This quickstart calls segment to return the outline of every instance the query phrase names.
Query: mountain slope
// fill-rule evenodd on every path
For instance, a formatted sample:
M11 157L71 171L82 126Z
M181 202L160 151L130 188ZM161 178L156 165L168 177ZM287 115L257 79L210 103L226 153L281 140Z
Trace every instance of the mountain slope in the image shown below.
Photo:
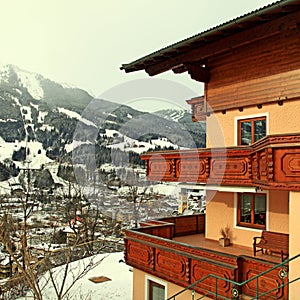
M52 175L48 188L57 183L61 184L61 178L68 179L68 176L72 177L66 165L70 166L71 161L75 164L85 164L89 161L93 161L98 169L102 164L120 161L126 152L132 154L124 160L131 160L131 163L140 163L138 154L154 148L202 147L205 135L205 126L200 123L192 123L190 114L185 111L163 111L153 114L141 112L127 106L100 99L95 99L84 90L76 88L70 88L45 78L39 74L23 70L13 65L2 65L0 71L0 182L12 178L19 182L20 170L28 168L46 171L37 174L46 178Z
M203 122L193 122L191 121L192 117L190 112L183 110L168 109L166 110L162 110L155 112L155 116L156 115L167 120L172 120L177 122L183 126L186 129L193 139L197 148L205 148L206 144L205 139L206 141L206 124Z
M36 100L40 100L40 105L46 104L51 107L61 106L65 108L70 108L75 111L80 112L86 107L93 97L83 90L76 88L67 88L62 84L60 84L45 78L41 75L36 73L23 70L14 65L2 65L0 68L0 81L1 89L6 89L14 91L22 95L21 100L21 104L26 104L25 98L29 98Z

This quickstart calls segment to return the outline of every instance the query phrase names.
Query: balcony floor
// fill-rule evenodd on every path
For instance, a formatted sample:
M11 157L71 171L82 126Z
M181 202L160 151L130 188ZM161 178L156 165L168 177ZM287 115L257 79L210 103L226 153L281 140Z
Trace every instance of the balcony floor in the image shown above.
M198 247L230 254L239 256L240 255L244 255L257 258L258 259L262 259L270 262L279 263L281 262L281 258L279 254L275 254L270 255L268 254L256 253L256 256L253 255L253 248L241 246L233 245L226 247L220 246L218 241L210 240L205 238L204 234L197 234L193 235L189 235L178 237L173 238L173 240L179 242Z

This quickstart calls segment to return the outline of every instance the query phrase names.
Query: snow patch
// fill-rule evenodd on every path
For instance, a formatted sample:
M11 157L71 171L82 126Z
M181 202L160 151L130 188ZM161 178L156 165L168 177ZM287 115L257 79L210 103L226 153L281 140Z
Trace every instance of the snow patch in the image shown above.
M95 124L87 119L81 117L81 115L76 112L60 107L58 107L58 111L65 114L71 118L77 119L78 120L86 125L91 126L98 128Z
M50 131L56 129L54 128L56 127L52 126L46 124L43 124L39 129L43 131Z
M36 73L33 73L28 71L22 70L16 67L15 66L15 70L19 79L20 79L21 83L28 91L33 98L39 100L43 98L44 94L44 92L40 84L40 82L41 76Z
M38 111L39 106L32 103L29 104L36 109Z
M71 144L65 144L65 149L67 152L68 153L72 151L79 146L84 145L90 145L93 143L86 141L88 142L85 142L73 140Z
M21 105L18 98L13 96L11 96L11 99L15 101L15 102L18 106L22 106Z
M106 129L106 133L105 133L107 137L114 137L116 135L121 135L118 131L114 130Z
M39 111L38 120L39 123L43 123L45 118L48 114L48 112Z
M3 64L4 65L0 65L0 77L2 82L8 83L8 79L10 74L10 70L9 65Z
M165 138L153 140L151 142L145 142L136 140L126 136L122 134L115 130L106 130L106 134L108 137L121 138L124 140L121 142L112 143L112 144L107 146L108 148L113 149L118 149L122 151L129 152L134 152L138 154L141 154L147 152L147 151L155 149L155 147L168 148L173 147L174 149L178 149L178 146L170 142Z
M117 122L109 120L105 120L105 123L116 124L117 124Z
M20 94L18 95L22 95L22 92L17 88L13 89L18 93Z
M37 169L41 168L41 166L46 164L52 161L51 159L46 156L46 152L43 148L43 147L42 143L38 142L34 142L18 141L11 143L5 142L1 137L0 142L0 161L5 161L3 160L7 159L11 160L14 151L18 151L21 147L23 147L27 149L30 149L28 156L27 154L27 159L29 162L29 167ZM19 167L24 167L24 163L22 162L15 161L14 163Z
M113 117L116 118L117 118L117 115L113 114L114 113L109 113L108 115Z
M73 85L69 83L61 82L57 83L63 87L63 88L72 89L77 89L77 86Z
M19 121L14 119L10 119L4 120L5 119L0 119L0 122L6 122L4 123L9 122L17 122Z
M21 106L20 109L22 116L25 122L26 125L26 122L30 122L32 123L31 111L31 107L29 106Z

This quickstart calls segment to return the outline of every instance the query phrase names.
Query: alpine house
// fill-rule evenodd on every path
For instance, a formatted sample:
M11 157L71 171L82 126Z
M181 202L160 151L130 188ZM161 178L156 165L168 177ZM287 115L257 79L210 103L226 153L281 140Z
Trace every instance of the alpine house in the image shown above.
M204 95L188 100L192 108L194 121L206 121L207 135L206 148L200 149L148 152L141 157L146 161L148 179L162 181L205 185L207 201L206 213L166 218L142 223L139 228L126 231L125 242L125 253L126 263L133 267L133 300L186 299L200 299L204 298L229 299L298 299L300 292L300 223L299 219L300 203L300 0L282 0L254 11L148 55L121 67L126 72L145 71L151 76L172 70L175 74L187 71L192 80L204 83ZM230 239L230 246L222 247L218 242L222 234Z

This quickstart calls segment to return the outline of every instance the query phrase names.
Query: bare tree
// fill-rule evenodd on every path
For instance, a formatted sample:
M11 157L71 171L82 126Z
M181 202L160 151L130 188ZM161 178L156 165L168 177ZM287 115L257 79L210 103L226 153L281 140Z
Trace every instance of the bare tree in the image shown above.
M83 277L87 272L97 265L94 263L94 259L90 258L88 263L75 274L74 269L70 270L69 266L71 262L82 257L79 253L85 253L86 256L93 253L93 248L95 235L100 218L100 212L92 210L89 205L85 205L80 194L70 197L76 205L70 206L69 216L75 216L79 213L84 221L83 226L82 235L78 234L71 247L65 247L59 251L53 252L45 250L44 255L44 259L38 260L37 256L33 253L29 243L31 236L28 221L33 211L34 203L30 198L27 192L24 197L20 196L18 200L21 205L20 210L23 217L21 222L14 220L11 214L5 213L0 220L0 241L3 245L10 258L10 280L8 280L4 290L1 291L5 298L3 299L14 299L18 296L24 296L30 290L34 299L41 300L45 298L44 290L48 281L51 283L54 290L56 299L66 299L70 292L76 281ZM59 270L65 270L58 272L54 267L59 265L65 265ZM41 279L48 277L46 282ZM67 276L73 276L67 281ZM51 242L48 247L51 248ZM55 277L59 276L59 280Z
M141 179L137 171L132 167L132 170L128 169L125 173L122 174L122 180L124 181L124 185L128 187L127 201L132 202L133 204L133 216L134 226L137 227L140 219L140 211L141 203L142 203L148 200L148 198L146 194L148 187L147 182Z
M71 290L77 281L82 278L91 270L100 264L104 257L99 259L95 256L88 257L77 263L75 267L70 265L77 259L74 248L86 247L88 243L78 244L51 252L45 250L45 257L40 261L32 262L33 256L28 247L24 246L28 244L24 239L27 235L20 236L18 242L21 242L23 251L19 252L16 248L15 243L17 232L16 225L9 214L5 214L2 218L0 226L0 240L4 245L11 258L14 271L11 276L2 292L3 298L9 300L14 299L18 296L24 296L29 293L34 299L39 300L48 299L47 294L49 289L53 290L55 299L59 300L66 299L70 299L71 295Z
M59 251L58 250L56 254L60 256L66 263L56 268L50 268L40 276L39 285L42 290L43 299L48 299L48 296L49 291L52 291L50 299L54 296L56 300L68 299L72 298L72 290L77 281L84 277L91 270L100 264L105 257L98 258L95 256L89 257L76 262L73 259L73 247L69 247ZM52 255L47 255L45 258L45 265L51 265L53 259ZM78 244L77 247L81 247Z
M74 234L73 244L80 243L84 243L86 252L86 255L92 255L94 252L94 242L96 239L96 234L100 231L100 227L103 221L103 216L98 208L93 208L87 200L83 196L79 196L69 200L66 206L65 213L65 217L68 221L68 225Z
M13 277L18 278L23 278L19 282L26 283L26 285L23 289L25 290L27 286L34 294L34 298L38 300L42 300L42 296L40 288L38 284L38 280L37 273L36 269L30 265L30 254L29 250L27 246L27 234L23 234L19 237L19 241L20 250L16 245L15 239L17 236L17 231L16 227L17 227L12 218L9 214L4 214L1 221L0 228L0 240L3 244L10 257L12 264L14 264L16 270Z

